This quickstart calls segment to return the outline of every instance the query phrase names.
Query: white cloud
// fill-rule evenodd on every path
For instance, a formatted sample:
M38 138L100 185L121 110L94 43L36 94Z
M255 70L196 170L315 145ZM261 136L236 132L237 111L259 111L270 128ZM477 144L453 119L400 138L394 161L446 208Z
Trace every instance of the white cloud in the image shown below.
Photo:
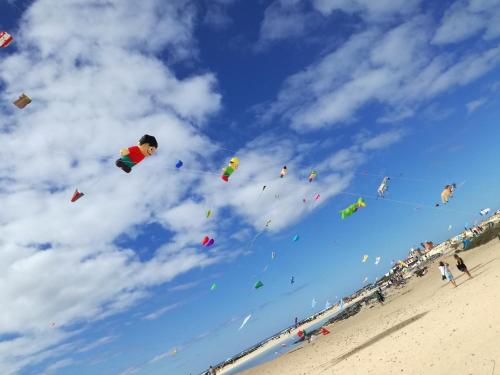
M183 305L183 303L178 302L180 303L176 303L166 306L165 306L145 316L144 319L149 320L155 320L162 316L166 313Z
M233 22L233 21L229 14L228 10L229 6L233 4L237 0L206 0L205 3L206 11L203 19L203 23L217 30L222 30L228 28Z
M192 282L178 285L169 288L168 291L172 292L188 290L193 288L199 285L201 283L198 281L194 282Z
M84 346L78 350L79 353L83 352L87 352L92 350L103 345L109 344L110 343L117 339L117 337L115 336L104 336Z
M352 14L358 14L370 21L376 21L383 20L396 15L407 15L412 13L417 10L420 0L380 0L376 1L368 0L311 0L315 8L325 15L329 15L335 11L340 11Z
M260 30L260 45L262 46L269 42L281 40L304 35L308 28L313 26L317 18L313 12L306 11L306 2L299 0L275 0L266 8Z
M485 98L478 98L478 99L471 101L466 104L466 106L468 113L472 113L476 111L479 107L483 106L487 101L487 99Z
M174 206L183 193L182 184L190 184L198 178L194 175L184 175L173 181L171 173L151 173L168 169L180 157L194 163L202 152L209 157L215 149L209 140L199 133L198 127L220 108L221 96L215 91L217 82L212 74L193 75L181 79L155 55L167 50L173 61L195 57L196 45L192 37L196 10L186 1L110 1L105 4L80 0L67 1L54 7L52 1L40 0L33 3L24 16L16 38L17 51L0 61L0 78L5 86L1 100L8 103L23 90L33 97L33 103L23 111L6 108L0 121L2 142L9 145L0 152L8 160L0 168L0 194L4 207L0 214L2 245L0 256L0 304L10 307L0 312L0 333L16 333L18 338L0 342L0 373L5 374L16 373L22 368L80 348L62 343L77 333L70 329L75 323L101 319L126 309L149 295L148 287L171 281L178 274L214 263L218 259L179 248L167 254L160 249L152 249L149 259L142 261L133 249L121 248L113 242L123 233L133 233L137 227L151 222L152 218ZM113 165L120 148L132 145L145 133L155 134L159 142L159 155L143 162L128 176ZM78 188L87 195L75 203L69 202L73 189ZM99 341L82 348L88 350L108 342ZM60 361L53 365L62 366L68 362Z
M56 362L47 367L43 375L47 375L52 374L61 369L65 367L71 366L76 364L79 363L72 359L67 358L69 359L63 359Z
M387 113L379 118L379 122L394 122L412 116L422 104L454 87L465 85L494 69L500 62L500 49L495 46L486 46L479 50L465 50L460 54L452 55L431 46L429 41L433 38L432 21L428 16L417 16L384 32L378 27L370 27L365 31L356 33L336 49L301 71L287 78L275 102L271 104L262 119L269 121L277 116L290 124L293 129L303 132L355 121L360 110L368 104L379 104Z
M398 16L409 16L418 10L421 0L380 0L376 1L368 0L275 0L266 8L260 30L260 36L258 46L261 48L272 42L303 36L307 34L319 25L335 12L358 15L362 21L370 24L388 21Z
M383 133L377 135L369 139L363 140L361 148L366 151L377 150L385 148L391 145L400 141L404 134L401 130L396 130L394 131L390 131Z
M500 36L500 3L496 0L461 0L453 3L446 11L432 41L437 44L457 43L478 34L479 32L484 31L484 39L492 39Z

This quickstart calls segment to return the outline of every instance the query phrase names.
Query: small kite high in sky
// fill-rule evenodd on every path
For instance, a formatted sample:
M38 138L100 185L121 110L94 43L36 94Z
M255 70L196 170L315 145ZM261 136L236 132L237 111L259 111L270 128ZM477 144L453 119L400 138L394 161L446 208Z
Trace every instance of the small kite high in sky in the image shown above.
M116 166L122 169L125 173L130 173L133 167L139 163L147 157L152 156L156 151L158 147L156 137L146 134L140 138L137 146L133 146L126 148L121 149L120 152L121 157L115 162Z
M280 178L282 178L286 175L287 171L287 167L286 165L281 169L280 174Z
M71 199L71 202L75 202L80 198L85 195L84 194L84 193L78 191L78 189L76 189Z
M313 170L312 172L311 170L311 172L308 179L309 181L310 182L311 182L317 178L317 172Z
M375 260L375 265L378 265L380 263L381 257L379 256L377 256Z
M245 318L242 323L238 330L239 330L243 329L246 324L247 324L251 317L251 314L246 317Z
M314 308L316 306L317 302L315 299L316 298L313 298L311 304L312 308Z
M223 173L221 177L223 181L228 182L229 180L229 178L233 173L239 166L239 159L236 157L234 157L230 159L229 165L225 168L224 167Z
M217 284L215 283L213 283L210 288L211 291L215 290L217 288Z
M179 169L183 166L183 162L180 160L179 159L176 163L175 167L178 169Z
M259 289L263 287L264 285L262 281L257 281L254 286L254 289Z
M32 99L27 95L23 93L22 93L17 100L16 99L13 103L17 108L22 109L32 102Z
M214 244L215 240L213 239L211 239L207 236L205 236L202 240L202 245L206 247L210 247Z
M367 261L369 257L368 255L364 255L362 259L362 262L367 262Z
M212 210L208 209L206 213L206 218L210 218L212 215Z
M441 200L443 204L446 204L453 195L454 191L456 188L456 184L454 183L445 186L444 189L441 194ZM439 204L436 204L436 206L439 206Z
M291 239L295 242L297 242L300 238L301 237L297 234Z
M386 176L387 177L384 177L377 191L378 193L378 197L383 198L385 194L388 189L388 185L390 178Z
M350 216L356 212L360 207L366 207L366 204L363 198L359 198L357 202L352 204L345 209L341 211L340 210L341 216L341 218L344 219Z
M491 210L490 208L486 208L480 211L480 215L483 216L487 215Z
M294 276L291 276L290 283L291 284L293 285L295 282Z
M8 33L4 31L0 32L0 46L1 48L5 48L11 44L13 40L13 37Z
M272 251L271 255L272 259L275 259L277 254L276 253L275 251Z

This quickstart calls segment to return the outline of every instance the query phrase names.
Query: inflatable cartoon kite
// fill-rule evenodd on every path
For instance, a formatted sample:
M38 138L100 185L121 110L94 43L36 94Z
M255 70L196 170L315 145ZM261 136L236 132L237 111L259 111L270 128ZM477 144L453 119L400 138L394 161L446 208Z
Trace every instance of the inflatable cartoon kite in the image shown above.
M352 204L344 210L340 211L341 215L341 218L344 219L347 217L351 216L353 214L361 207L366 207L366 205L365 201L361 198L359 198L357 202Z
M450 185L446 185L444 189L441 194L441 200L443 204L446 204L453 195L453 193L456 188L456 184L454 183ZM439 204L435 205L438 206L438 205Z
M309 178L309 182L311 182L317 178L317 172L313 170L310 174L308 180Z
M228 182L230 177L234 171L238 168L239 164L239 159L236 157L232 157L234 158L231 158L228 166L223 170L223 175L220 177L226 182Z
M383 198L384 198L385 193L388 189L388 185L390 178L386 176L387 177L384 177L377 191L378 193L378 197Z
M121 149L120 152L121 157L115 162L116 166L122 169L125 173L130 173L133 167L140 162L145 158L151 156L157 151L158 145L156 138L153 136L147 134L140 138L137 146L133 146L128 148Z

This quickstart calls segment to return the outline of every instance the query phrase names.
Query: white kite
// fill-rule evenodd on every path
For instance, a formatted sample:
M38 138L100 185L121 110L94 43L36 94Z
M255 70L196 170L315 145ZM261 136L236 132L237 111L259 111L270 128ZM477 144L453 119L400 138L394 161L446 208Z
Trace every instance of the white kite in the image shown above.
M312 305L312 309L313 308L316 306L317 302L314 297L311 304Z
M378 197L383 198L385 194L388 189L388 185L390 178L386 176L387 177L384 177L377 191L378 193Z
M375 265L378 265L381 259L381 257L379 256L375 258Z
M243 321L241 325L238 330L241 330L247 323L250 319L251 318L251 314L247 316Z
M490 208L486 208L480 211L480 215L484 216L488 214L491 210Z

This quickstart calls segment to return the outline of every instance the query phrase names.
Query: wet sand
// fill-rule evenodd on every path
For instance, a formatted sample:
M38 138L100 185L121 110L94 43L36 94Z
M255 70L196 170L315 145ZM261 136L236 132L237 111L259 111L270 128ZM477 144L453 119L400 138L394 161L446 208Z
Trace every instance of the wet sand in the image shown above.
M456 269L454 260L450 255L442 259L449 263L458 285L457 289L442 279L436 262L429 265L429 272L422 278L413 277L403 288L390 290L384 306L376 304L362 310L358 315L326 327L332 332L327 336L317 336L312 343L304 343L295 350L274 360L241 373L247 375L344 375L430 374L485 375L500 374L500 242L496 239L487 244L460 254L474 278L469 280L467 276Z

